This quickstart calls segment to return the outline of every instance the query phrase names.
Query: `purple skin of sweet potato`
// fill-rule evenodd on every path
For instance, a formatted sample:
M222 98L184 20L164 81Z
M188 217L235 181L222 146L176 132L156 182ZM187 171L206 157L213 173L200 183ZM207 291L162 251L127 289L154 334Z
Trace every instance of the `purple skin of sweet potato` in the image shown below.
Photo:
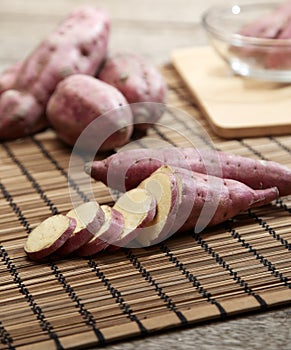
M24 135L36 132L46 127L46 122L44 118L39 118L43 111L42 107L34 97L33 95L18 91L19 90L5 90L0 96L0 129L1 139L11 139L11 130L13 130L13 138L19 138Z
M266 55L265 60L265 64L266 68L273 69L290 69L291 67L291 60L290 58L291 54L291 50L290 45L287 46L275 47L269 50L269 53ZM290 20L289 20L281 31L277 38L280 39L291 39L291 25Z
M84 140L82 144L82 149L86 149L103 151L110 150L116 147L124 145L130 138L132 131L132 124L133 120L130 108L119 108L128 104L125 98L117 89L110 85L93 77L86 75L76 74L68 77L59 83L48 104L47 109L47 116L49 121L59 138L69 145L73 146L84 129L94 120L101 116L100 122L90 124L90 132ZM106 141L98 146L99 141L107 132L110 135ZM110 130L118 130L113 133Z
M125 96L127 100L132 106L135 124L135 129L144 130L148 127L150 123L154 123L158 121L163 112L163 107L156 104L147 103L134 105L135 103L146 102L154 102L163 104L166 102L167 88L165 80L155 66L154 66L144 58L132 53L119 53L107 58L104 65L99 72L98 78L114 86Z
M287 1L279 5L271 12L263 15L252 22L244 26L238 34L254 38L267 39L291 39L291 27L290 23L291 15L291 1ZM257 63L268 69L290 69L291 64L290 59L290 55L291 51L289 45L277 46L272 47L269 42L267 45L257 45L256 47L250 44L248 48L236 47L231 47L231 50L240 56L252 60L256 59Z
M200 173L196 173L185 169L174 168L173 173L180 178L182 183L182 198L181 205L184 211L191 212L185 222L179 220L179 212L178 217L180 228L176 227L179 231L183 231L195 228L198 232L207 226L211 226L219 224L250 208L261 206L269 203L278 198L278 189L275 187L264 189L255 190L244 184L238 181L230 179L220 179Z
M140 182L149 176L162 165L168 165L177 167L190 169L196 172L209 174L239 181L254 189L263 189L273 187L277 187L281 196L291 195L291 169L285 166L273 161L258 160L228 153L205 150L198 150L194 148L179 148L180 157L177 157L172 148L165 148L163 149L139 149L123 151L115 154L103 160L85 164L85 171L89 174L97 181L101 181L105 184L121 191L136 187ZM210 172L205 170L213 163L215 169L221 168L221 175L217 171Z
M23 62L18 62L13 65L5 70L4 70L0 76L0 94L4 93L3 92L12 88L18 75L18 74L22 67Z
M74 11L50 34L47 37L23 62L11 89L24 93L26 96L31 95L31 100L35 100L41 107L38 114L35 114L35 107L26 110L24 117L24 121L28 121L27 126L23 130L22 136L35 133L41 129L36 126L48 125L45 115L45 111L46 105L51 95L59 82L69 75L80 73L94 76L106 56L110 24L107 13L102 10L93 7L83 6ZM0 140L13 139L21 136L15 132L13 122L7 131L0 126ZM8 106L7 96L2 94L0 101L0 110L3 109L2 105ZM0 120L5 119L12 120L14 116L0 114ZM23 101L19 98L19 107L14 103L12 110L20 109ZM3 123L7 126L7 120Z

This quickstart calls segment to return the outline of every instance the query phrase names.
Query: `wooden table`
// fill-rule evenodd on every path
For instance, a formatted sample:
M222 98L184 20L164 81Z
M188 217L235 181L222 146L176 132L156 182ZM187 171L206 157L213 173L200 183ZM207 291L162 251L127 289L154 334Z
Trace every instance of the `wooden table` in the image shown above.
M212 4L219 3L215 0L198 1L184 0L128 0L124 1L112 0L99 0L98 3L106 8L111 15L113 20L110 47L111 51L125 50L138 52L158 65L166 63L170 60L171 51L176 48L205 44L206 39L199 22L202 11ZM141 339L122 342L108 346L107 349L115 350L120 349L189 349L225 350L242 349L272 349L282 350L291 349L291 306L266 312L233 318L229 320L198 325L182 330L177 330ZM24 57L69 11L84 2L80 0L52 0L48 1L30 0L0 0L0 40L1 44L0 59L0 70ZM87 0L86 3L94 4L97 2Z

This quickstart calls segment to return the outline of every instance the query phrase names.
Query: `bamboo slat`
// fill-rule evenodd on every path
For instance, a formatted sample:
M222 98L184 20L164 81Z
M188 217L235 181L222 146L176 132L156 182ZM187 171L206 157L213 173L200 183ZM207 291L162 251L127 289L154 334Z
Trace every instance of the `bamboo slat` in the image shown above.
M39 264L28 260L22 248L27 236L37 224L50 215L68 211L72 206L68 184L68 167L70 156L68 148L63 146L52 131L48 130L35 136L12 142L0 144L1 159L0 244L0 323L1 349L71 349L94 346L139 335L148 335L155 331L228 317L233 315L289 303L291 299L291 225L290 220L291 206L291 197L285 197L270 205L243 213L225 225L209 229L198 235L190 232L174 236L159 245L143 249L121 250L114 253L102 253L89 259L71 258ZM181 114L176 115L166 114L163 125L150 130L147 136L172 145L188 146L192 143L205 145L211 140L211 146L221 150L255 158L274 160L291 167L291 140L288 136L245 139L223 140L212 133L203 117L171 65L161 67L169 86L169 104L192 117L184 119ZM112 199L109 190L100 183L92 183L95 198L101 203L110 203ZM196 129L197 123L207 132L209 139L203 139ZM81 191L87 191L90 186L83 181ZM146 145L148 139L138 141Z

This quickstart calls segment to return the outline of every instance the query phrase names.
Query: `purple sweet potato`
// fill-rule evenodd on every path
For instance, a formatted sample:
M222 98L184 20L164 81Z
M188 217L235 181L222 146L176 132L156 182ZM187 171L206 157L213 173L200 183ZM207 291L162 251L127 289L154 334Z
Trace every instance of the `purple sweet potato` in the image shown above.
M49 217L43 221L36 227L32 231L29 235L25 244L24 249L29 258L33 260L41 260L56 252L67 240L70 236L76 227L76 223L75 219L68 217L64 215L59 214Z
M123 191L135 187L143 180L162 165L166 164L172 166L190 169L196 172L208 174L236 180L241 182L254 189L263 189L271 187L278 187L280 196L291 195L291 169L276 162L271 161L257 160L250 158L232 154L207 150L198 150L194 148L164 148L162 149L138 149L123 151L113 155L103 160L90 163L85 165L85 171L89 174L96 180L102 182L110 187Z
M270 69L290 69L291 67L291 58L290 60L291 53L291 49L289 43L288 45L284 45L272 48L266 56L265 61L265 66ZM291 39L291 24L290 22L291 14L289 20L282 29L277 38L278 39Z
M147 224L152 222L156 215L160 215L156 212L158 211L156 199L151 191L146 188L137 188L129 191L120 196L112 208L121 213L124 219L124 226L122 231L118 239L114 242L112 242L113 245L123 247L130 247L132 241L136 238L143 232L144 228Z
M47 116L50 123L55 130L60 139L69 145L73 146L85 128L90 124L88 131L80 147L83 149L106 151L125 144L130 138L132 131L132 124L133 120L131 111L125 98L116 88L100 80L88 75L75 74L66 78L59 83L48 103L47 110ZM102 140L104 136L108 135L104 143ZM99 121L92 123L96 119Z
M291 0L278 5L271 11L265 14L246 25L240 30L239 34L253 38L266 39L291 39L291 27L290 23L291 15ZM247 48L239 47L231 47L230 50L247 59L256 60L257 64L268 69L290 69L291 65L290 56L291 51L289 45L281 44L271 46L273 45L269 42L265 45L259 45L255 46L251 44Z
M124 227L124 218L122 214L118 211L111 207L107 205L102 205L101 208L104 212L105 216L105 220L103 224L90 241L80 247L76 252L77 255L82 256L90 256L97 253L102 251L111 247L111 243L119 239ZM119 246L112 246L113 247L120 248Z
M107 58L104 65L101 69L98 76L100 79L116 87L126 98L131 105L134 117L135 128L141 130L145 130L149 124L157 122L163 112L162 106L154 103L165 103L167 90L166 83L159 71L149 62L144 58L138 55L131 53L119 53ZM140 104L140 102L145 102L147 103Z
M230 179L223 179L213 176L194 172L186 169L164 166L162 166L138 186L150 190L157 200L157 214L152 222L149 222L136 238L140 245L147 246L159 243L168 238L177 231L185 231L193 228L196 232L200 232L207 227L219 224L250 208L261 206L269 203L278 198L278 191L276 187L260 190L255 190L238 181ZM173 197L173 183L177 184L176 189L179 191ZM177 178L174 182L170 178Z
M0 76L0 94L7 90L11 89L13 86L18 76L18 74L22 67L23 62L18 62L13 65L5 70L4 70Z
M74 252L93 238L103 224L105 219L105 215L102 209L97 202L93 201L89 202L86 202L71 210L65 215L70 218L75 220L77 224L74 230L66 241L56 252L57 255L64 257Z
M34 96L28 93L16 90L5 90L0 96L0 139L10 139L12 131L13 129L13 138L18 138L28 134L34 133L46 127L47 125L45 118L38 118L43 112L42 105L35 100Z
M10 91L17 91L19 98L12 103L7 94L0 94L0 110L3 110L3 105L6 106L4 115L0 113L0 140L12 139L39 131L38 125L49 125L45 117L45 111L46 105L51 95L60 81L67 76L78 73L94 75L99 68L105 57L107 50L110 23L107 13L102 10L87 6L84 6L74 11L24 60L13 84ZM21 109L23 102L22 95L26 100L30 95L31 105L31 109L22 110L23 124L27 121L27 125L23 129L22 135L15 131L16 124L13 111ZM10 106L11 113L7 113L7 106ZM38 106L38 113L35 113L36 107L34 106Z
M225 221L248 209L268 204L278 198L279 193L276 187L255 190L244 184L238 181L230 179L222 179L209 175L198 173L180 168L173 168L173 173L180 179L181 185L182 197L180 207L177 216L177 221L175 224L175 228L180 231L183 231L194 228L198 232L206 227L216 225ZM183 216L184 212L190 213L187 217Z
M260 38L273 39L277 38L280 34L287 23L291 16L291 1L281 4L274 8L274 10L268 13L263 15L252 22L243 27L239 34L247 36Z

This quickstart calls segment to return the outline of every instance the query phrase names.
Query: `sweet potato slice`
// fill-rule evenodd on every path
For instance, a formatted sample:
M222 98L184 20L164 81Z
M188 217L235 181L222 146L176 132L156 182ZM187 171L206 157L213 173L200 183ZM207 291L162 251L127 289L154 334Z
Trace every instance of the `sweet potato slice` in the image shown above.
M50 217L46 219L37 226L29 235L24 247L24 249L28 256L33 260L40 260L48 256L53 253L59 248L63 245L70 236L74 230L77 224L75 219L64 215L59 214Z
M179 205L179 198L178 187L176 178L167 165L159 169L146 179L139 185L139 188L143 188L150 192L156 199L157 205L157 213L153 220L148 223L138 236L136 240L143 247L158 243L167 238L171 233L175 233L172 230L176 217L177 212Z
M80 205L76 208L71 210L66 214L67 216L75 219L77 224L75 229L67 240L57 252L57 254L61 256L65 256L70 254L89 241L97 233L104 221L104 213L98 203L91 201Z
M124 225L124 219L122 214L118 211L111 207L107 205L102 205L101 208L105 215L105 218L104 222L100 228L96 233L93 238L82 246L76 251L77 255L82 256L90 256L95 254L105 249L109 246L111 242L117 240L122 232Z
M138 189L133 189L125 193L118 199L113 207L123 215L124 219L124 227L122 232L118 240L112 243L118 246L126 246L138 236L142 230L143 227L153 220L156 214L156 201L154 196L150 192L145 189L137 188Z

